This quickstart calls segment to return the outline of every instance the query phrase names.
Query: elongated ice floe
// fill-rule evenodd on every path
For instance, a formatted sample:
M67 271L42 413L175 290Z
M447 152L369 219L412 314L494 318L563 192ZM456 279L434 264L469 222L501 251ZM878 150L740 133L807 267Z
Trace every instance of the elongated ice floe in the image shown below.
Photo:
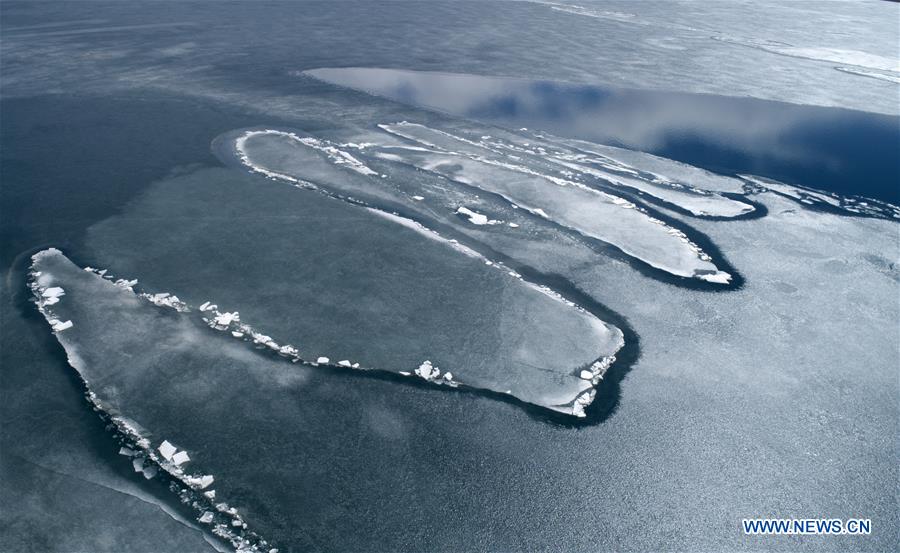
M811 189L797 185L787 184L773 179L750 175L739 175L752 187L758 190L768 190L792 199L803 205L827 209L851 215L875 217L889 219L900 220L900 207L878 200L856 196L845 196Z
M708 256L681 232L649 214L632 202L573 180L542 173L512 160L493 157L480 150L480 146L468 140L418 124L400 123L380 126L383 130L430 148L428 152L403 152L404 161L419 168L500 196L508 201L533 213L589 237L611 244L623 252L654 267L678 276L701 279L717 283L727 283L731 276L718 269Z
M151 480L163 470L171 479L170 489L178 495L182 502L190 505L200 514L198 521L209 526L212 532L230 543L237 552L270 552L274 551L263 538L248 529L235 508L226 507L221 514L210 516L205 509L212 508L215 494L206 489L216 480L209 474L187 471L182 467L192 459L185 450L179 450L166 439L154 446L142 424L122 414L128 407L119 404L117 386L113 385L111 395L103 383L95 390L94 381L104 382L106 375L85 361L84 356L78 353L78 337L67 337L59 334L59 319L54 311L68 308L58 302L46 303L48 298L58 299L66 294L60 284L64 281L78 289L82 295L90 290L97 290L118 302L126 309L137 307L142 301L157 304L156 295L146 294L136 295L130 287L118 285L104 278L106 272L92 269L81 270L58 251L52 248L32 255L31 279L29 284L39 310L57 334L58 339L68 354L68 362L78 373L88 391L86 397L96 411L106 420L122 444L118 451L120 455L130 457L134 471ZM185 313L178 304L164 302L161 306ZM75 316L80 311L76 308L67 313ZM73 326L72 321L65 321L65 329ZM84 305L84 297L72 301ZM93 304L93 298L89 298L86 304Z
M576 173L554 161L550 171L536 163L529 163L513 153L501 154L489 146L422 125L402 122L378 125L385 133L379 146L377 135L340 145L391 163L400 163L427 171L435 182L455 182L462 186L456 189L434 185L429 190L429 196L442 197L459 207L457 197L484 192L516 209L520 208L567 231L610 244L626 255L672 275L722 284L731 282L731 274L718 268L712 258L681 231L651 215L640 205L602 189L586 185L580 180L588 171ZM234 141L235 156L252 171L302 187L312 187L353 203L399 202L430 219L435 212L421 205L419 190L380 176L378 171L336 174L335 169L347 164L335 162L346 157L326 154L338 146L325 140L306 137L295 132L269 129L244 131ZM696 203L691 208L724 217L753 210L750 205L716 195L692 191L679 191L673 186L666 189L669 200L683 195ZM499 226L470 215L468 223L484 227ZM505 228L516 228L521 223L511 221ZM459 227L459 221L443 219ZM415 141L413 147L403 140Z
M528 160L529 165L542 164L542 171L553 172L566 179L589 183L596 179L615 188L632 189L680 208L693 215L726 218L742 216L756 210L751 204L724 196L716 191L723 189L733 192L743 192L741 180L713 174L698 168L649 154L577 140L559 138L543 133L532 133L524 137L501 129L494 129L491 135L484 135L474 141L455 136L466 144L501 155ZM622 160L633 159L639 162L640 169Z
M616 328L608 325L547 286L539 286L525 280L517 272L507 269L502 263L489 261L473 250L453 240L448 239L414 221L369 208L372 214L387 219L475 260L478 266L488 265L487 271L495 271L505 279L511 279L529 293L537 293L560 305L559 309L570 310L574 325L572 329L573 335L596 341L586 349L602 354L593 366L611 363L617 350L623 346L622 333ZM363 370L380 369L370 363L338 357L341 361L332 364L331 357L320 351L305 355L297 345L283 343L245 323L237 311L221 311L211 301L204 301L199 309L193 310L184 302L162 305L179 313L196 313L210 328L230 334L233 338L267 349L293 362L311 365L326 365ZM564 413L583 416L584 400L576 402L585 390L599 384L599 378L586 381L579 377L577 368L567 369L567 360L558 359L559 368L548 367L537 371L535 375L549 378L546 384L535 382L516 392L516 396L525 401ZM453 371L431 379L419 373L414 374L439 385L478 387L494 382L487 375L464 367L452 367ZM135 298L158 305L156 297L170 298L168 293L154 294L109 284ZM488 386L492 388L509 387L509 381L502 381ZM525 374L511 374L509 380L520 380ZM174 464L179 465L189 459L180 456ZM412 371L392 370L401 374L413 375ZM176 454L166 444L164 453ZM45 284L51 280L46 275L41 278ZM50 295L63 293L52 289ZM462 374L462 380L452 373Z

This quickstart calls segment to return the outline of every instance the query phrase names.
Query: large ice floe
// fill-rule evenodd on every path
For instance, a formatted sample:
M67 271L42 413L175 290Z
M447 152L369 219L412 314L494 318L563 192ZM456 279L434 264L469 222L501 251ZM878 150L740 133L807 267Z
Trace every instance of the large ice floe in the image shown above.
M123 213L91 229L88 244L95 259L115 259L115 272L140 277L141 284L153 290L168 289L187 306L195 306L206 324L231 336L295 360L347 369L374 369L446 385L461 385L499 393L561 413L582 416L588 399L624 342L622 331L543 282L526 279L511 267L404 216L314 191L290 187L235 171L216 168L161 183ZM171 240L162 240L147 227L160 215L172 221ZM414 371L427 359L440 371L426 376ZM478 228L451 211L446 214L460 225ZM323 175L336 171L331 159L323 157ZM203 205L211 217L191 217L197 205ZM371 178L349 167L346 173ZM159 296L143 292L148 302Z
M253 518L262 520L262 535L274 528L282 539L286 535L269 512L249 512L228 502L246 492L247 480L258 480L254 466L290 467L279 479L268 476L253 487L275 510L292 503L280 490L294 487L301 478L282 457L283 444L295 452L318 445L295 434L312 411L321 416L323 410L356 411L372 392L376 397L404 390L390 381L375 379L353 381L352 371L327 372L315 367L331 361L322 355L314 362L302 362L296 347L280 345L242 322L239 313L219 311L216 305L204 301L198 308L154 302L152 294L135 292L130 286L119 285L90 268L82 270L58 250L50 248L33 255L30 286L39 310L50 324L86 388L88 401L106 418L123 445L118 453L131 459L134 470L148 479L166 477L172 492L195 511L197 523L208 526L213 534L231 543L236 551L277 553L278 547L261 536ZM579 383L567 411L580 417L594 398L594 389L616 358L607 356L576 370L571 378ZM408 377L453 386L456 376L425 359ZM587 322L591 330L613 351L621 345L620 333L596 320ZM442 394L436 386L407 387L416 394ZM567 375L559 373L551 380L565 390ZM59 330L55 322L64 318L78 323ZM341 359L335 367L359 368L359 364ZM567 307L563 311L590 319L588 314ZM579 324L561 320L556 323L575 330ZM292 543L303 538L287 529ZM539 296L558 303L557 299L540 292ZM321 433L312 433L311 440L322 438ZM254 350L251 344L259 345L265 351ZM234 462L235 457L255 462Z
M496 148L417 123L380 124L385 135L377 142L352 142L347 145L389 164L405 164L440 178L442 186L413 192L399 190L384 173L379 174L348 153L334 155L336 147L326 141L276 129L246 131L234 140L234 150L242 163L255 172L291 183L323 187L345 199L364 201L384 201L422 213L423 206L413 204L438 193L448 209L459 213L459 207L451 207L460 194L488 195L505 206L531 213L532 223L555 225L584 237L612 246L630 258L675 276L725 284L731 280L731 274L719 269L710 257L680 229L654 216L643 207L611 189L616 186L648 191L652 195L699 214L730 217L754 211L752 206L714 193L680 188L661 181L649 181L633 172L604 170L588 164L602 160L565 151L551 158L548 165L539 152L522 151L528 147L509 142L506 148ZM363 175L363 180L334 171L345 166ZM490 222L491 217L469 217L469 222ZM599 188L585 183L586 179L602 183ZM530 164L521 159L529 153L534 154Z

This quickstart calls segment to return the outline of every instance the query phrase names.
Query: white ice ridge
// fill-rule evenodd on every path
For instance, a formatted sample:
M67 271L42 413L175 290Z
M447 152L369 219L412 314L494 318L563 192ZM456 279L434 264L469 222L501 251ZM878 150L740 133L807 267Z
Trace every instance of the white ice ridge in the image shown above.
M873 78L896 84L900 84L900 74L896 73L884 73L876 71L858 68L837 66L835 69L841 72L867 77Z
M562 139L544 134L534 134L530 140L502 131L497 131L504 137L482 136L477 145L500 154L504 151L548 161L566 168L560 174L566 178L575 179L591 177L612 185L632 188L681 208L694 215L730 218L753 212L755 208L750 204L729 198L704 187L685 184L695 179L703 183L713 182L717 185L725 185L735 192L741 192L741 182L737 179L715 175L698 168L648 154L583 141ZM645 169L648 166L687 177L681 179ZM621 158L635 159L641 162L641 169L635 168Z
M325 153L333 163L344 166L361 174L369 176L378 174L348 152L326 141L307 136L302 137L295 133L271 129L248 131L235 141L235 147L245 165L269 176L298 183L299 180L285 174L269 171L258 167L251 163L246 150L246 143L248 139L261 135L272 135L290 138L318 151Z
M755 188L772 191L792 199L802 204L810 206L826 206L844 211L853 214L900 220L900 207L878 200L862 197L842 196L837 194L814 190L797 185L791 185L767 178L743 174L739 176Z
M491 156L493 152L470 140L419 124L402 122L379 125L384 131L416 142L430 149L425 153L395 150L408 164L499 196L510 203L581 234L611 244L626 254L673 275L721 283L730 281L730 275L718 269L708 256L681 231L652 216L632 202L565 177L557 177L518 163L514 159Z
M799 46L768 40L743 38L723 36L713 36L715 40L754 48L776 54L786 56L854 66L878 71L889 72L900 77L900 59L856 50L813 46L807 47Z
M94 409L110 422L115 431L125 442L118 453L131 458L134 470L148 479L154 478L160 471L165 471L174 481L169 488L178 494L182 502L190 505L201 514L198 521L209 526L214 534L230 542L237 553L278 552L269 548L267 542L250 530L236 509L223 502L216 504L214 508L218 513L211 517L205 509L216 496L215 491L208 489L215 480L213 475L187 471L181 466L192 460L186 451L180 451L165 439L156 448L139 424L123 415L113 413L91 389L91 384L85 375L86 369L82 360L75 352L75 345L58 334L58 321L52 309L66 293L57 284L56 271L83 274L58 249L50 248L32 256L30 287L39 311L54 329L60 342L67 351L69 364L79 375L87 390L86 397ZM87 267L85 271L136 299L140 298L155 304L151 295L134 293L131 287L109 282L106 272ZM184 311L177 306L164 303L164 307ZM66 329L72 326L71 321L67 321ZM49 299L58 300L48 304Z

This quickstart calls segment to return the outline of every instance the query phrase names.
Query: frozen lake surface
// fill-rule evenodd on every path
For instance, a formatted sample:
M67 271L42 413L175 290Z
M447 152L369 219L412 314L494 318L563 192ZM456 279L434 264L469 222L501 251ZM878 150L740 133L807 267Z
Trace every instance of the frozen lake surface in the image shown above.
M236 4L91 4L2 2L0 83L2 326L0 489L16 506L0 511L0 543L15 551L452 551L725 550L880 551L896 549L900 248L897 6L889 3L763 4L616 2L582 5L531 2ZM739 532L742 517L871 517L871 536L748 537Z

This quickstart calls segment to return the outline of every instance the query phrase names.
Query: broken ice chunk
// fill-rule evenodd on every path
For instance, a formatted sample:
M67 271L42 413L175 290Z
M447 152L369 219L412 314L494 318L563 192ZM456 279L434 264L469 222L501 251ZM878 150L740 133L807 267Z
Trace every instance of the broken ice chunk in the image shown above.
M163 441L161 445L157 448L162 455L167 461L171 461L173 457L177 450L172 444L167 441Z
M220 313L216 316L214 320L217 325L225 327L229 326L233 322L240 320L239 313L235 312L231 313L226 312L224 313Z
M69 320L63 322L58 320L52 320L51 325L54 331L59 332L66 330L73 327L73 321Z
M322 356L317 358L317 363L322 364L326 364L330 361L328 357L327 357Z
M44 298L56 298L64 295L65 293L62 287L49 287L41 293Z
M214 517L214 513L210 511L206 511L199 517L198 521L202 523L207 524L213 521Z
M191 460L189 456L186 451L181 451L176 453L172 457L172 462L176 465L180 465Z
M338 362L339 365L345 367L350 367L352 366L349 360L342 360Z
M426 360L415 370L415 374L426 380L431 380L438 377L440 374L440 370L436 367L433 366L430 360Z

